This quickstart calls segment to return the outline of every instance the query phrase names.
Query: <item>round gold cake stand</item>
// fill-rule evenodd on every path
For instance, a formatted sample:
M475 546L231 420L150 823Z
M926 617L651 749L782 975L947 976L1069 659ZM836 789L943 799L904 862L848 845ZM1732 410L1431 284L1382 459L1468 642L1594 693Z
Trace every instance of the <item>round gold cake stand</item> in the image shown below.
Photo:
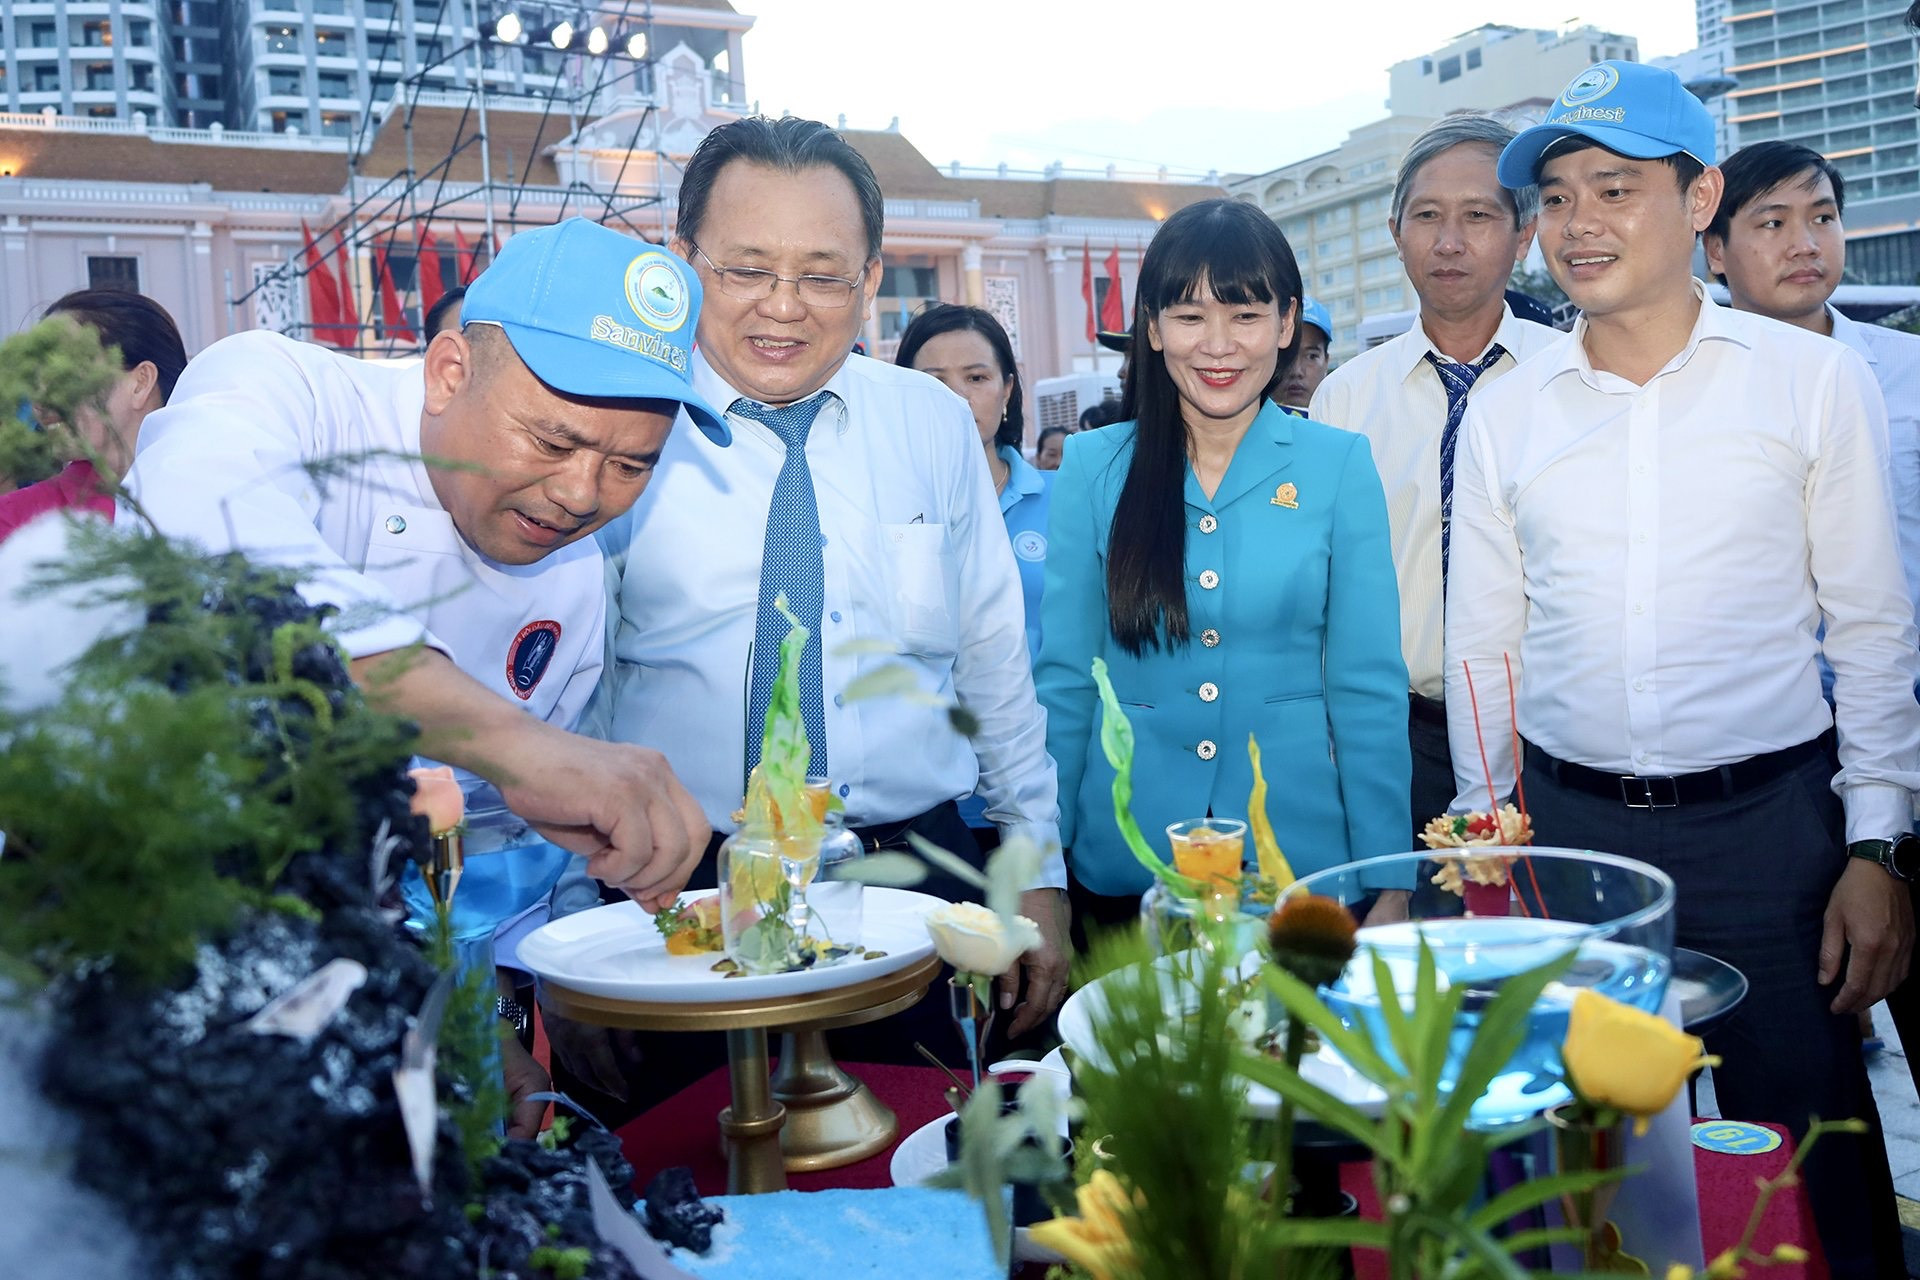
M726 1032L732 1104L718 1115L728 1158L728 1193L774 1192L786 1188L786 1172L831 1168L857 1161L884 1149L897 1133L898 1119L860 1082L839 1069L825 1049L824 1031L876 1021L917 1004L942 968L937 955L871 980L807 994L770 999L691 1002L648 1002L587 994L548 980L542 982L542 1001L558 1014L582 1022L613 1027L661 1031L721 1031ZM769 1079L768 1030L783 1032L780 1078Z

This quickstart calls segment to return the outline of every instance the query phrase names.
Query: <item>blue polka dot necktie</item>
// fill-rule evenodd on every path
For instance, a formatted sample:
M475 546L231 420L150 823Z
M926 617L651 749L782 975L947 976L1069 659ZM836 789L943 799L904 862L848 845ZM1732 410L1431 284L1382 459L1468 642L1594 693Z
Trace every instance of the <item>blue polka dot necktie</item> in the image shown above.
M1436 370L1443 384L1447 398L1447 414L1440 445L1441 501L1441 544L1444 600L1445 584L1450 565L1450 539L1455 457L1459 430L1470 391L1480 375L1507 353L1495 342L1479 361L1470 364L1455 362L1429 350L1424 357Z
M821 628L824 599L823 541L816 496L806 455L806 443L811 426L833 393L823 391L805 400L782 407L772 407L742 398L735 401L729 411L762 423L786 444L786 457L773 489L765 533L746 723L746 770L749 774L760 759L767 711L778 669L780 645L790 626L774 604L783 593L790 610L811 632L801 659L799 677L802 712L810 749L809 774L824 776L828 770L824 715Z

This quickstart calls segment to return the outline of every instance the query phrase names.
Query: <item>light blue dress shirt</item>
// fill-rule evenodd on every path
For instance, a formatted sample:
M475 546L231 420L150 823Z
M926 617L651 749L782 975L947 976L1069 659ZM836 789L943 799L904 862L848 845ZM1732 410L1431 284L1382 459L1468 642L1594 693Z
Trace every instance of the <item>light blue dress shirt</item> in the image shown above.
M999 494L1000 508L1017 563L1024 606L1027 647L1030 661L1037 661L1041 638L1041 602L1047 546L1047 524L1053 473L1042 472L1027 462L1016 447L1001 445L995 452L1010 467L1007 481ZM985 828L994 825L986 817L986 800L975 794L961 803L961 811L969 826Z
M824 385L832 395L805 442L820 514L824 556L824 710L831 769L850 827L900 821L979 791L995 826L1029 828L1044 847L1057 841L1055 776L1031 679L1018 571L970 413L962 400L926 374L853 355ZM733 447L717 448L682 417L669 438L653 478L628 515L604 528L614 605L610 665L595 705L594 727L609 737L660 749L717 830L730 831L744 783L746 677L753 640L768 501L786 451L776 436L749 417L729 413ZM904 667L929 699L845 697L857 679L889 664ZM710 405L730 406L738 395L696 351L692 385ZM955 699L975 715L981 730L971 741L950 728L944 704ZM1040 885L1065 884L1057 855L1043 870Z
M1829 305L1834 337L1865 358L1885 400L1888 424L1889 470L1901 562L1916 613L1920 617L1920 336L1882 326L1856 322Z

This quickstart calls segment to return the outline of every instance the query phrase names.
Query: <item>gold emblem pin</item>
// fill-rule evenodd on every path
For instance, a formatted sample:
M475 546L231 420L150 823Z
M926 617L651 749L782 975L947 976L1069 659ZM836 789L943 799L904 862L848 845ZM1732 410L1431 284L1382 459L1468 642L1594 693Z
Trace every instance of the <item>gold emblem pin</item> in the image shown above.
M1276 490L1275 496L1270 500L1271 504L1289 509L1298 509L1296 486L1290 482L1281 484Z

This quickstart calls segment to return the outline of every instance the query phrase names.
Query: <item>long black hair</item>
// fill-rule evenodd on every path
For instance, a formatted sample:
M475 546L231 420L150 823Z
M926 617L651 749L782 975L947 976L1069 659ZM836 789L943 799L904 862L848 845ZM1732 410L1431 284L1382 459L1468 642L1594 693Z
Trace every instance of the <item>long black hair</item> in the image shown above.
M913 360L928 340L945 333L964 330L980 334L993 350L1004 381L1012 386L1004 416L996 431L994 445L1020 448L1024 439L1024 423L1021 386L1011 342L1003 327L991 313L981 308L959 304L937 303L929 306L914 316L900 340L896 355L896 365L913 368Z
M1194 299L1203 284L1214 298L1230 304L1273 303L1283 315L1295 307L1303 289L1291 248L1270 218L1250 204L1222 199L1194 203L1171 217L1155 235L1142 260L1122 412L1137 423L1131 463L1116 505L1108 539L1107 593L1110 628L1117 645L1136 657L1151 649L1185 647L1190 638L1186 590L1184 478L1190 446L1179 393L1162 357L1151 345L1148 328L1166 308ZM1299 342L1297 322L1260 397L1264 401L1274 393Z
M175 383L188 361L183 342L173 318L157 301L136 292L121 290L81 290L65 295L47 307L44 316L66 315L97 330L103 345L118 349L124 370L131 371L144 362L154 363L160 401L163 405L170 399Z

